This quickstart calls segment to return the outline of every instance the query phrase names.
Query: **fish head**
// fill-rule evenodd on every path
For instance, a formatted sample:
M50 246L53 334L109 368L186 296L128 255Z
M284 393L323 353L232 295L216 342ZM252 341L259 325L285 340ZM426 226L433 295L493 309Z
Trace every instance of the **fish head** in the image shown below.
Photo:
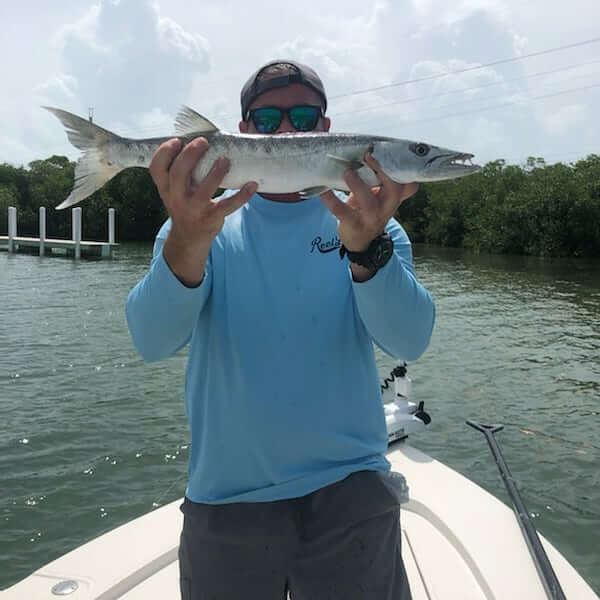
M470 162L474 155L469 153L460 152L424 143L407 140L401 140L390 139L373 143L373 155L390 178L400 183L437 181L462 177L479 171L481 167Z

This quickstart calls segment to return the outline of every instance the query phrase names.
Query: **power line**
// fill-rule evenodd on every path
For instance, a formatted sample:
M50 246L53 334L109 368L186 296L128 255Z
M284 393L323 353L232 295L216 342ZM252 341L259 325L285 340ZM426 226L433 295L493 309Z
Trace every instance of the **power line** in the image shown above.
M448 114L437 117L423 119L411 120L410 124L436 121L457 116L462 116L479 112L504 108L516 105L519 102L511 101L471 110ZM579 91L600 87L600 82L586 86L578 87L547 94L536 96L527 97L524 99L535 101L545 99Z
M600 37L590 39L566 45L556 47L520 56L502 59L479 65L435 74L418 78L391 83L369 88L354 91L329 97L329 101L350 96L354 96L381 90L435 79L452 75L464 73L502 64L513 62L577 47L599 42Z
M418 78L393 83L332 96L328 98L329 101L341 98L353 96L404 85L441 78L450 75L457 74L479 70L492 66L513 62L529 58L548 54L596 43L600 41L600 37L597 37L566 45L554 47L544 50L520 56L502 59L479 65ZM233 113L225 115L221 115L221 118L230 118L234 116ZM528 76L524 76L523 79L541 75L541 73ZM369 107L365 109L359 109L351 112L358 112L358 110L368 110L376 107ZM146 128L138 130L141 132L152 130ZM521 78L516 78L507 81L514 81ZM492 84L487 84L480 87L486 87ZM592 63L580 63L583 65ZM554 71L548 71L547 75ZM402 103L405 101L399 101L396 103ZM553 72L557 72L561 69L559 69ZM388 104L395 104L396 102Z
M334 116L338 117L365 111L377 109L395 105L411 103L455 94L459 94L522 80L549 75L581 67L600 63L600 58L595 60L571 65L564 67L558 68L517 77L500 81L496 81L485 84L457 90L452 90L445 92L416 97L377 104L348 111L332 113L330 116Z
M408 124L436 121L459 116L467 115L479 112L498 109L516 105L520 103L519 101L508 101L478 108L473 108L466 110L430 118L410 120ZM566 89L551 93L534 96L523 96L522 99L527 100L536 101L594 88L599 87L600 83L595 83L590 85ZM440 108L449 108L460 105L453 103ZM576 77L576 78L585 77L592 75L597 75L597 73L590 74ZM483 99L477 99L476 102L488 100L488 97ZM140 129L137 134L144 133L145 129ZM430 97L442 96L447 94L438 94ZM121 132L116 132L120 135L125 135ZM168 134L164 134L163 137L168 137Z
M330 99L362 94L380 89L426 80L438 78L453 74L480 69L490 66L523 59L559 51L600 41L600 37L567 45L553 48L522 56L499 60L482 65L434 75L423 78L391 84L331 97ZM401 104L458 93L475 90L511 82L550 74L600 62L600 59L594 60L524 76L510 79L502 82L494 82L461 90L454 90L446 92L380 104L341 113L333 113L332 116L340 116L353 113L392 105ZM168 137L169 133L163 131L157 132L156 128L147 128L143 127L128 131L136 131L135 135L146 133L154 133L158 136ZM131 133L118 132L120 135L130 137ZM228 118L234 115L222 115L222 118ZM460 115L469 113L456 113Z
M470 100L466 100L462 102L455 102L434 107L433 110L438 111L446 109L452 109L456 107L466 108L469 110L475 110L480 103L492 100L498 100L502 98L491 96L480 98L475 98ZM583 75L579 75L574 77L570 77L567 81L573 81L579 79L579 80L600 75L596 72ZM419 116L419 110L411 110L413 111L401 113L403 117ZM525 100L533 98L531 96L522 93L519 97ZM510 98L511 96L507 93L503 98ZM563 93L565 89L558 89L559 93Z

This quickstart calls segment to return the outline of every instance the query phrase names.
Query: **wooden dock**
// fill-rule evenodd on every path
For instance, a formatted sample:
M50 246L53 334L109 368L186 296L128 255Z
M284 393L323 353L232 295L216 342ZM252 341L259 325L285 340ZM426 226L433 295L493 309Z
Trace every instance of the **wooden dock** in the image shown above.
M71 256L77 259L84 257L111 258L113 249L120 245L115 242L115 211L111 208L108 212L108 242L82 240L81 213L81 207L72 208L72 239L56 239L46 237L46 218L45 207L39 207L39 238L32 237L18 236L17 231L17 221L16 208L8 207L8 236L0 236L0 250L6 250L10 253L22 252L39 254L41 256L46 256L56 254Z
M58 254L75 257L78 243L81 257L111 258L112 252L119 244L115 243L92 241L87 241L83 240L79 242L65 239L54 239L48 238L42 241L38 238L26 237L14 237L12 240L12 252L34 253L43 256L48 256L54 254ZM0 236L0 250L9 250L9 240L8 236Z

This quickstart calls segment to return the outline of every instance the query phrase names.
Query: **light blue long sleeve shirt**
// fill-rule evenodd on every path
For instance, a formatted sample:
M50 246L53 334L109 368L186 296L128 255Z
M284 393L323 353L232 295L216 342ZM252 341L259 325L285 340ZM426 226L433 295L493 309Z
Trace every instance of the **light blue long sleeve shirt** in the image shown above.
M152 362L169 357L190 343L185 382L185 407L191 433L187 498L201 503L261 502L302 496L360 470L390 470L386 455L387 433L373 342L396 359L416 360L428 346L435 318L434 301L414 275L410 241L401 226L393 220L386 226L394 241L395 256L367 282L353 282L347 258L340 260L337 221L318 196L296 203L276 203L255 194L247 204L229 216L211 248L203 282L196 288L185 287L172 273L161 252L171 223L167 221L157 235L150 270L129 294L125 310L133 342L144 359Z

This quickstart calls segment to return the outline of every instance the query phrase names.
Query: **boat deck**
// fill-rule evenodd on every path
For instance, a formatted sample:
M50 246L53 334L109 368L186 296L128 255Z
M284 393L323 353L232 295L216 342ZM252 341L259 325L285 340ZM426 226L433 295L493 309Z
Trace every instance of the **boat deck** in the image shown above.
M512 510L471 481L402 441L390 445L388 456L394 470L404 474L410 487L410 501L402 507L403 555L414 600L450 599L471 600L511 599L548 600ZM155 600L179 599L177 552L182 521L179 499L97 538L43 567L21 582L0 593L0 600L49 600L57 597L50 592L54 585L65 580L76 580L79 589L67 596L70 600ZM567 598L581 600L598 600L597 596L573 568L549 542L540 537Z

